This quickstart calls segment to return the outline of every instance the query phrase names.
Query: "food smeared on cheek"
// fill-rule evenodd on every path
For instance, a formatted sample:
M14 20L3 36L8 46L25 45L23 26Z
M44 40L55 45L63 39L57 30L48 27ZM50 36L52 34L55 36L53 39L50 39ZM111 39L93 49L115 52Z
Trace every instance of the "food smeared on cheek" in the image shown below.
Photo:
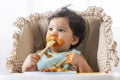
M60 47L64 45L65 43L63 39L59 38L57 37L59 36L53 35L50 36L46 38L46 42L48 42L52 40L55 40L57 42L51 47Z

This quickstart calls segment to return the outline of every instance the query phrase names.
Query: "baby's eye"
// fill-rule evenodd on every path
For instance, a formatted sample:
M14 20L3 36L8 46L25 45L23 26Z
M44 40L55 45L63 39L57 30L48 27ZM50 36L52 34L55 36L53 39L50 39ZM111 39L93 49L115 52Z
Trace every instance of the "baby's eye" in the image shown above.
M54 29L52 28L47 29L50 31L51 31Z
M57 31L61 32L65 32L65 29L60 29Z

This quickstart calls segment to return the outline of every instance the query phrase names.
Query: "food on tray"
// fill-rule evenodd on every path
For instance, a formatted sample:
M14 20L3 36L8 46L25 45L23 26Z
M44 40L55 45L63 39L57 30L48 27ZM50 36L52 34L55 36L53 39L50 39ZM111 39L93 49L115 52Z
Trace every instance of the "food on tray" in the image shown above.
M49 69L53 72L68 72L69 70L61 68L53 67Z
M67 72L71 70L64 69L62 68L53 67L49 68L40 70L40 72Z

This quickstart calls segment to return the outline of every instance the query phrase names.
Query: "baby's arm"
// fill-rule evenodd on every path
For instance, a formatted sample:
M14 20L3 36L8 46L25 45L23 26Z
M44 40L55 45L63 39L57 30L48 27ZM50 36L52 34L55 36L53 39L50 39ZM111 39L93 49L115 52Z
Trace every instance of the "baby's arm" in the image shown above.
M31 54L29 55L28 55L24 62L22 66L22 72L29 71L37 71L37 63L40 59L40 56L37 54Z
M89 66L87 62L83 56L78 54L75 52L76 53L72 52L70 54L69 52L66 56L67 58L65 63L71 64L77 67L78 70L76 71L81 72L93 72L93 71L90 66Z

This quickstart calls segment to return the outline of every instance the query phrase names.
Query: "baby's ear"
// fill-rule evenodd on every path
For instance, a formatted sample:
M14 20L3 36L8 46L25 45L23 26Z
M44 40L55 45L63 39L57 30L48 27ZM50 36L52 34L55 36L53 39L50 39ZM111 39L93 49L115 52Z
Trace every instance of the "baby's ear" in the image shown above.
M73 39L71 43L73 45L77 44L80 38L76 36L73 36Z

